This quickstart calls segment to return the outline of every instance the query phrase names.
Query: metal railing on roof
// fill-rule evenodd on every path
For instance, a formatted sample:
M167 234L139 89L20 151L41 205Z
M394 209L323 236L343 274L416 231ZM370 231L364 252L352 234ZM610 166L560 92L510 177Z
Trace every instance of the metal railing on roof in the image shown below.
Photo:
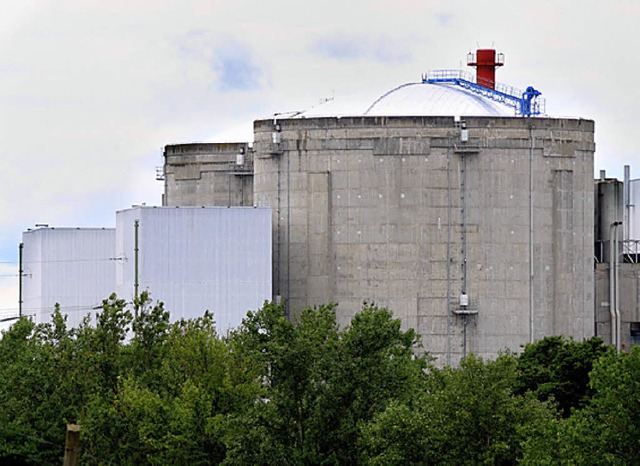
M640 263L640 240L625 240L620 242L621 244L621 250L618 252L622 254L622 263L633 263L635 264ZM595 242L594 257L595 263L604 263L606 258L605 253L608 254L609 248L609 240L598 240Z
M445 83L458 85L470 91L506 105L513 107L518 115L525 116L530 116L544 114L546 103L544 99L539 97L540 93L530 86L526 91L522 91L514 87L498 82L492 83L476 83L473 74L462 70L430 70L422 79L422 83Z
M623 261L629 263L640 263L640 240L625 240L622 242L623 252Z

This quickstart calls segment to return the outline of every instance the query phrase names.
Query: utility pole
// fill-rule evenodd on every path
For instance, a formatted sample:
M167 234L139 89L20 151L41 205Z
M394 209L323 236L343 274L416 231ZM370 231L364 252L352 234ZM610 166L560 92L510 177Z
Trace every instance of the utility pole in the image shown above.
M24 246L22 242L19 245L19 271L18 275L19 283L19 302L18 300L19 308L18 306L19 314L19 318L23 317L22 316L23 292L22 294L23 276L24 273L23 268L23 250Z
M136 318L138 313L138 298L139 278L138 274L139 262L139 241L138 237L139 227L139 220L135 220L134 223L134 303Z

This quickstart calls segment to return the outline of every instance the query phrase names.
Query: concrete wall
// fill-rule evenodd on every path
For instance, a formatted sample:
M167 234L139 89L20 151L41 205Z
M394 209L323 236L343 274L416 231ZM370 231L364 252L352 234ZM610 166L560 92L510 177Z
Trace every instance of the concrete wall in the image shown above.
M594 241L593 122L588 120L467 117L468 143L460 142L461 130L452 117L359 117L290 119L278 121L282 131L274 136L273 120L255 121L254 198L257 205L273 208L274 294L282 296L292 314L310 305L336 300L340 322L345 325L366 300L392 309L406 325L422 334L425 348L443 363L455 363L466 351L493 358L503 348L518 350L524 342L559 333L581 339L593 335L593 247ZM459 298L463 292L469 296L469 306L461 308ZM461 310L478 313L464 317L453 312Z
M163 206L253 206L253 159L247 143L196 143L190 144L166 145L164 153L164 170L165 192L163 196ZM244 163L241 167L237 165L237 156L240 151L244 151Z

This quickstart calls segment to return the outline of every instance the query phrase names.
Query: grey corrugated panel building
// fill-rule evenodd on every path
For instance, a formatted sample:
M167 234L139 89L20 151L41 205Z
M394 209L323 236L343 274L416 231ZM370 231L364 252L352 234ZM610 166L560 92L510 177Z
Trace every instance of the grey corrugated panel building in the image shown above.
M627 261L623 258L618 266L618 274L620 295L618 300L620 313L620 349L626 351L634 344L640 344L640 263ZM615 338L611 335L612 327L615 331L615 322L613 326L610 312L613 302L610 283L610 268L608 262L596 262L595 267L595 330L597 335L602 338L605 343L615 345Z
M640 248L637 247L637 243L640 239L640 209L636 209L636 207L640 207L640 179L630 179L625 181L628 185L626 196L628 199L625 206L625 217L627 221L625 225L625 240L633 241L632 247L640 252Z

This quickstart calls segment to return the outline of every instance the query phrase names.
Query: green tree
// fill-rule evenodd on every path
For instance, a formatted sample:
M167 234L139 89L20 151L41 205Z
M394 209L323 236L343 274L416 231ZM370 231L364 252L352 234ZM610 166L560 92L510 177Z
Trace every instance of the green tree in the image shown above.
M127 375L118 378L116 390L109 396L96 396L88 403L86 416L82 420L82 448L83 462L91 464L120 465L135 465L152 464L151 458L162 446L164 431L168 416L168 407L158 395L146 387L140 385L134 377Z
M149 294L145 291L141 293L140 297L134 300L135 316L132 321L131 325L133 336L130 343L126 349L128 361L128 365L143 385L158 390L163 380L157 376L168 353L168 341L170 329L170 313L166 309L161 301L152 306Z
M640 401L640 351L635 347L629 355L606 351L598 339L579 343L555 337L526 347L521 357L506 354L491 362L466 357L458 368L432 368L428 355L417 356L417 336L413 330L404 331L390 311L366 304L345 329L338 328L334 304L304 310L294 323L285 318L282 307L268 302L258 311L249 313L241 326L224 339L217 334L212 314L171 324L168 313L160 302L152 305L146 293L135 304L135 317L125 302L114 295L105 300L93 326L87 317L77 329L69 329L59 308L54 309L51 323L36 325L22 318L0 339L0 460L29 464L58 464L62 457L66 422L80 422L83 460L88 464L460 464L558 464L640 464L635 448L640 434L640 422L636 419Z
M163 450L158 453L159 464L175 463L180 464L218 464L226 457L226 447L223 440L227 416L250 409L258 396L260 385L250 370L245 367L245 359L231 350L226 341L218 336L211 313L206 313L202 318L180 321L172 325L167 340L167 352L159 375L163 386L161 391L171 412L165 436Z
M241 358L235 357L224 340L219 337L211 314L207 313L202 317L168 324L169 316L162 305L147 306L146 297L141 296L138 315L132 319L133 337L130 342L118 338L129 322L127 318L121 318L123 310L117 301L107 310L112 316L107 321L112 324L96 328L95 332L105 332L108 328L111 336L91 337L92 343L110 341L115 345L101 345L98 349L109 348L118 363L111 366L114 370L116 385L111 389L111 377L100 377L104 387L96 392L87 405L86 414L82 420L84 460L89 463L114 464L219 464L226 457L226 445L222 442L228 413L244 411L254 402L259 385L244 368ZM94 364L100 367L102 352L94 356Z
M640 436L640 419L637 414L640 410L640 347L633 346L629 354L615 352L614 348L609 348L604 356L595 363L591 376L590 387L595 391L589 402L583 409L577 410L567 419L561 422L546 425L538 437L530 437L525 459L531 463L553 463L601 465L612 464L640 464L640 451L638 447ZM556 443L556 448L550 451L542 447L550 440Z
M85 356L79 349L76 330L66 327L66 317L61 314L60 309L56 304L50 323L35 325L27 319L22 319L15 323L0 341L0 423L0 457L12 455L31 464L59 463L63 454L66 422L77 422L83 409L87 394L90 389L82 364Z
M563 417L568 417L573 409L583 406L593 394L594 390L589 387L589 375L595 362L605 353L606 349L601 339L596 337L579 342L559 336L554 336L545 338L534 343L525 345L524 350L517 360L517 381L515 389L516 393L523 394L528 391L534 394L540 401L554 400Z
M459 368L431 369L428 382L423 390L414 393L414 398L406 403L394 403L367 425L362 440L364 447L364 458L368 464L388 465L395 464L436 464L440 465L483 464L514 464L522 455L523 427L536 423L553 416L552 410L532 397L513 396L512 390L515 380L515 361L512 355L502 355L497 360L484 362L471 356L463 360Z
M250 410L231 418L227 437L228 453L226 464L355 464L359 459L358 442L361 426L395 399L403 399L423 381L426 358L416 357L412 351L417 341L415 332L401 330L399 320L393 318L389 311L366 305L347 329L339 331L335 318L335 305L329 305L304 310L295 325L286 319L280 306L268 303L261 311L249 315L231 341L232 347L249 358L264 391Z
M404 401L410 399L413 393L420 391L426 379L425 371L429 366L431 359L428 353L418 357L418 336L413 329L402 331L400 319L395 319L389 310L365 304L361 312L355 315L350 324L342 333L339 358L334 365L331 390L323 400L320 410L325 420L319 439L322 451L333 454L340 464L355 464L360 458L359 440L362 428L378 413L384 411L393 401Z
M230 343L233 352L245 359L245 366L261 384L261 390L256 394L255 403L249 410L231 417L227 436L228 454L226 464L248 464L252 463L287 464L314 463L318 453L314 438L312 417L317 411L317 399L327 388L326 374L336 357L338 334L333 305L322 306L314 310L308 309L302 312L299 322L296 326L285 317L282 306L267 302L262 309L255 313L249 313L240 328L231 336Z
M23 318L13 324L9 330L4 332L0 344L0 457L3 462L15 461L25 464L35 464L39 461L47 462L62 454L62 449L58 450L57 454L51 455L49 442L56 439L55 433L39 431L33 414L46 396L41 390L49 384L44 375L40 371L41 361L46 358L34 336L35 325L29 319ZM41 448L46 451L45 455L41 453Z
M595 366L591 378L591 387L596 391L588 410L583 414L596 422L589 426L591 432L597 439L594 443L600 452L612 454L616 461L625 464L640 464L640 456L639 442L640 436L640 372L640 346L633 346L630 353L615 353L611 348L607 353Z

